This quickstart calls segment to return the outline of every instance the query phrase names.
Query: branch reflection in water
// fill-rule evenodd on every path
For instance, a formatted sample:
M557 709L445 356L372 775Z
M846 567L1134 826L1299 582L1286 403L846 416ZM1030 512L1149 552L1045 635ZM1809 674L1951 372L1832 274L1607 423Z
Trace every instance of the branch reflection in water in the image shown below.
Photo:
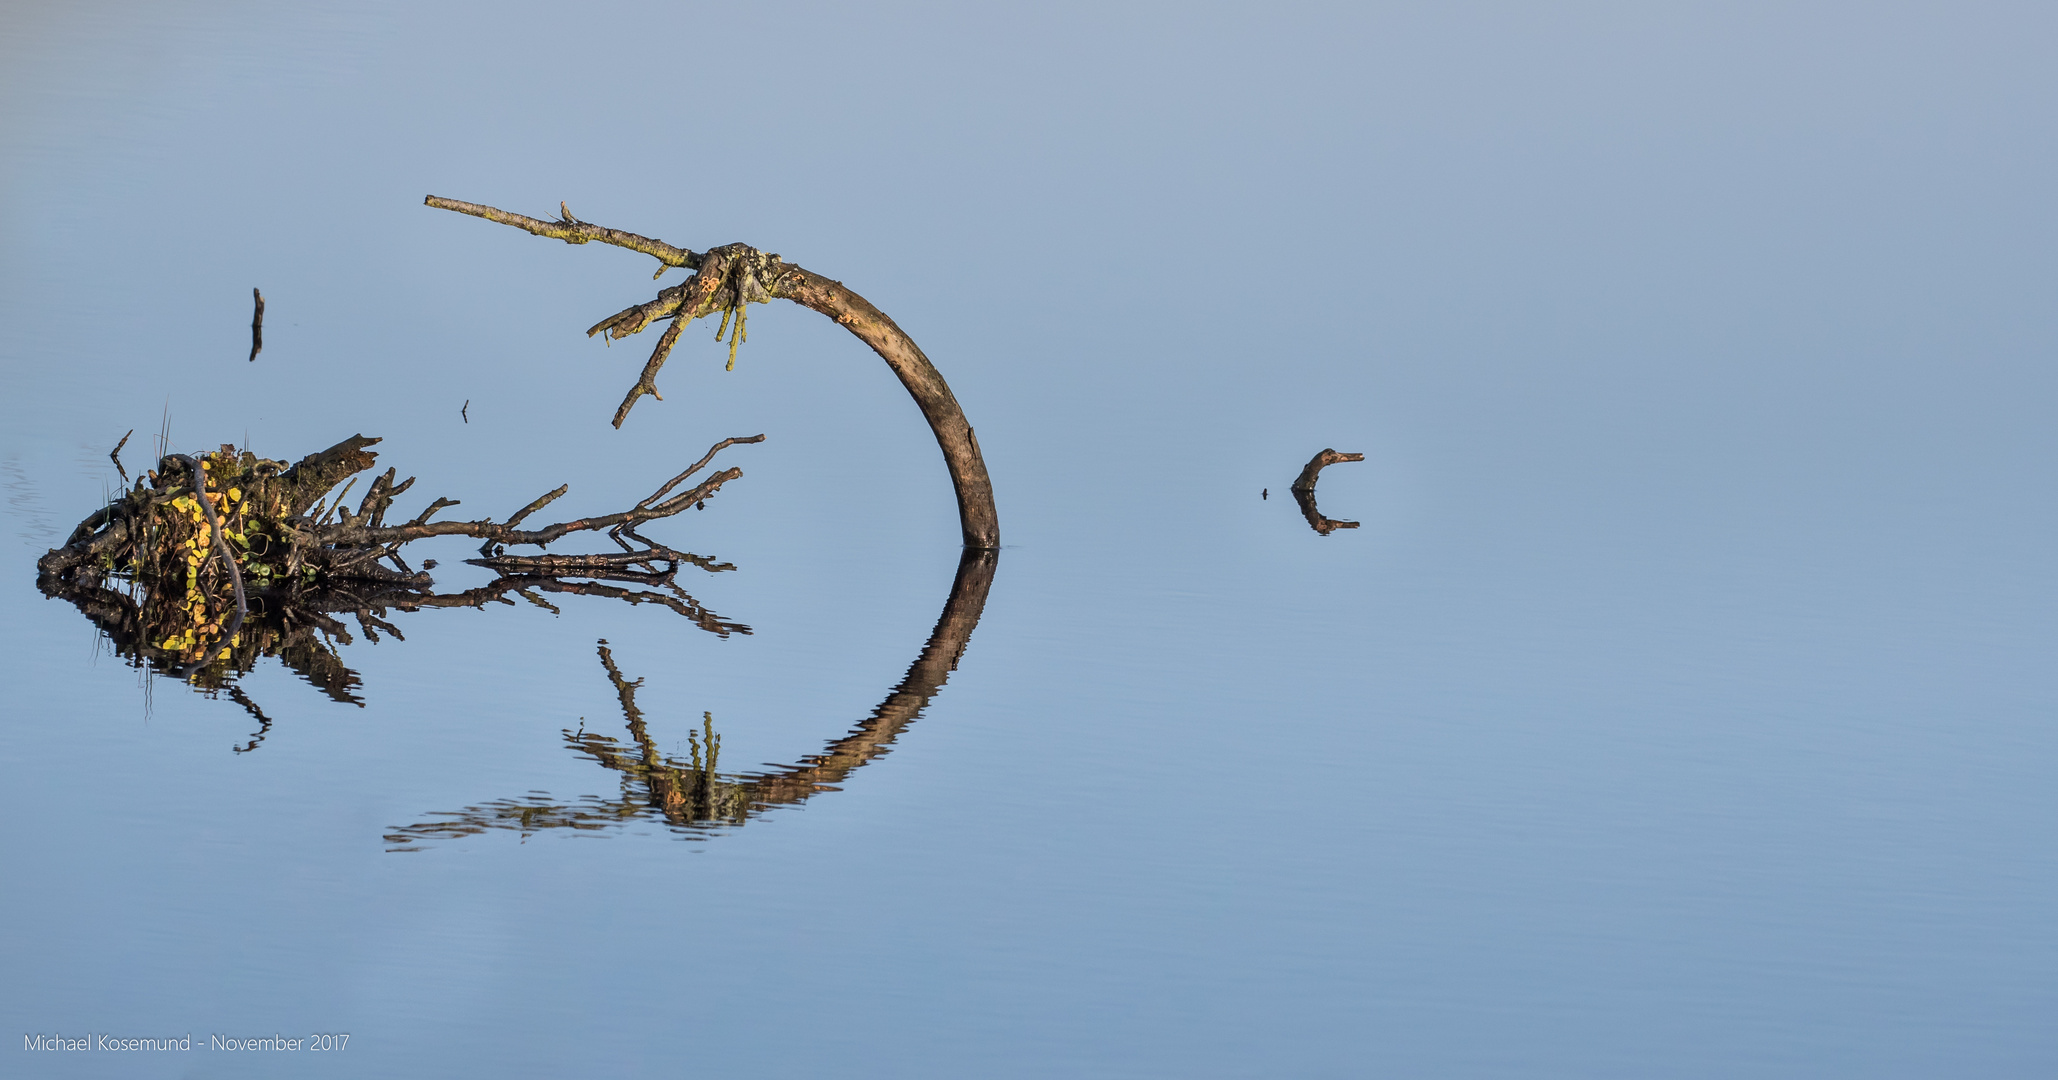
M816 754L771 772L724 775L717 770L720 741L710 714L704 714L700 731L688 731L689 756L684 760L658 753L634 696L643 679L630 680L618 669L605 639L598 648L601 665L617 691L629 737L627 742L579 728L562 734L568 749L620 774L620 795L559 800L542 791L431 816L436 819L397 829L386 837L390 851L413 851L430 842L505 830L527 835L551 829L595 832L641 821L661 821L684 838L703 838L712 830L739 825L767 808L804 802L818 792L833 791L855 770L888 752L901 731L916 719L955 670L983 611L998 562L995 549L968 549L963 555L950 594L932 634L902 680L863 722Z
M154 602L150 589L117 576L81 575L65 579L45 574L37 582L45 595L69 601L101 630L117 655L139 670L178 680L211 697L225 694L260 724L246 745L234 748L239 754L258 748L274 723L236 682L267 658L274 658L336 702L363 706L361 677L344 663L338 649L354 643L344 618L353 620L362 634L376 644L382 633L406 640L391 619L399 614L437 608L482 608L491 603L514 605L514 595L555 613L559 610L541 594L598 596L635 604L659 604L687 618L703 630L721 637L752 632L746 624L725 620L702 605L676 582L676 575L684 564L712 573L734 570L733 564L659 547L640 570L627 567L558 576L506 573L484 586L451 593L368 581L345 581L323 589L252 591L249 615L234 640L213 660L195 667L184 650L164 640L183 614L164 601ZM490 567L495 559L469 560Z

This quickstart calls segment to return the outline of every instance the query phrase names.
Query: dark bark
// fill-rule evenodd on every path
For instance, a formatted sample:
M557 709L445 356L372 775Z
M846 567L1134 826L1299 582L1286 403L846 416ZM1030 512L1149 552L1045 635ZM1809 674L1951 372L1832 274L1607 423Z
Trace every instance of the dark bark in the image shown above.
M400 546L432 536L462 535L482 540L486 556L503 545L543 546L576 532L605 531L619 539L645 522L673 516L702 503L743 472L735 467L721 471L682 493L665 497L729 446L763 441L764 435L728 438L714 445L703 458L628 510L522 530L522 521L566 492L563 486L526 505L507 521L428 521L437 511L460 503L440 497L405 525L384 525L384 517L396 497L414 483L413 477L396 485L391 468L373 481L354 515L342 502L348 486L331 501L325 498L334 486L373 466L377 456L366 448L381 440L357 435L288 467L227 446L209 459L215 470L207 485L215 496L233 488L242 495L234 511L236 529L252 538L249 559L259 555L284 578L310 571L329 578L371 580L425 587L429 576L408 571L397 561ZM148 542L165 506L189 492L193 485L175 482L187 467L175 456L166 458L156 473L121 498L81 522L63 547L48 552L38 561L40 575L63 578L86 568L135 572L147 578L166 572L156 564L166 547ZM680 554L648 542L637 562L676 561ZM528 573L549 573L546 563L515 558L502 567ZM388 558L403 568L393 571L377 564ZM610 555L593 557L615 566L621 561ZM203 501L200 505L211 516L215 509Z
M562 220L549 222L503 211L487 206L430 196L425 201L426 205L468 214L523 229L539 236L560 239L569 244L583 244L598 241L651 255L669 267L698 268L700 256L689 250L675 247L667 243L633 234L580 222L561 203Z
M1354 529L1360 527L1358 522L1329 519L1321 514L1316 505L1314 491L1321 470L1334 463L1364 461L1362 453L1340 453L1327 447L1311 459L1291 486L1291 490L1306 520L1317 533L1326 536L1337 529Z
M133 434L134 429L130 429L110 452L109 456L111 461L115 464L125 486L127 485L128 479L125 468L120 459L119 455L128 440Z

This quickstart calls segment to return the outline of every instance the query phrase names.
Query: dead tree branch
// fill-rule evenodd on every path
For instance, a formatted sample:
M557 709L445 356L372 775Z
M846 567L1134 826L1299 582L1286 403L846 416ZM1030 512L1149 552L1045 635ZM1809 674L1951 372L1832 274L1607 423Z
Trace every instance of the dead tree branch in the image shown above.
M259 289L253 286L254 308L253 321L251 325L252 345L248 360L253 362L262 349L262 329L265 306L265 302Z
M575 245L598 241L651 255L669 267L698 268L701 257L689 250L635 234L593 225L576 220L561 203L562 218L556 222L549 222L503 211L487 206L430 196L425 201L428 206L455 211L523 229L535 235L556 239Z
M1321 470L1332 464L1364 461L1364 455L1360 453L1341 453L1326 447L1311 459L1291 486L1291 490L1306 520L1318 534L1326 536L1337 529L1354 529L1360 527L1358 522L1329 519L1321 514L1316 505L1314 491Z
M261 590L289 595L366 588L421 592L434 584L427 574L411 570L398 553L403 545L428 537L462 535L484 541L480 564L533 584L558 575L620 579L676 590L671 577L688 562L711 572L734 568L654 542L636 532L637 526L696 507L743 472L730 467L684 491L673 493L729 446L763 441L764 435L723 439L685 471L627 510L530 528L520 527L526 519L567 492L563 485L523 507L506 521L430 521L431 516L458 501L439 497L405 525L384 525L386 512L415 479L397 483L391 468L373 480L354 514L343 502L354 476L372 467L377 456L366 448L379 441L360 434L289 467L228 446L201 457L169 455L131 490L80 523L64 547L49 551L37 564L47 591L121 575L168 599L186 594L168 609L182 614L158 634L156 649L212 658L220 643L234 638L248 610L244 578ZM589 555L508 556L506 546L543 546L577 532L606 532L624 551ZM709 615L681 591L678 598L639 593L634 602L660 602L721 633L735 628ZM340 481L345 490L327 497Z
M698 253L643 236L579 221L561 206L562 217L554 223L489 207L429 195L426 205L476 216L577 245L597 241L651 255L666 267L693 268L693 278L595 324L588 332L619 340L664 319L672 319L612 421L619 428L640 396L661 397L654 381L687 322L721 311L717 338L729 333L729 365L733 367L737 346L746 340L746 305L785 298L828 316L867 344L891 367L930 424L953 481L965 546L976 549L998 548L999 536L992 486L975 433L944 378L911 338L880 310L842 284L744 244L729 244Z

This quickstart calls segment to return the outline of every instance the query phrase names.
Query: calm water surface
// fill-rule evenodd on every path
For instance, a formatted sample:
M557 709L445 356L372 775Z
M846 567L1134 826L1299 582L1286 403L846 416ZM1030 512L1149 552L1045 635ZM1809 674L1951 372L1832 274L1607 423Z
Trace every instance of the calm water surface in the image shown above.
M8 1076L1524 1076L2046 1076L2058 1065L2058 722L2053 406L2058 406L2053 19L2032 8L1302 9L474 9L96 4L7 8L0 29L0 660L11 690L0 721L0 1036L193 1037L191 1052L0 1052ZM414 487L402 513L444 494L495 518L568 481L565 516L627 506L725 435L770 436L723 453L745 476L652 536L735 567L680 575L691 607L558 592L386 616L375 642L353 617L213 689L140 669L81 607L38 591L33 564L121 484L107 451L131 428L124 466L233 443L289 461L362 431ZM880 361L827 320L788 304L758 309L736 365L696 326L620 432L607 423L655 335L603 347L580 331L655 290L648 257L548 241L420 206L427 193L584 218L700 248L742 239L852 285L923 343L976 423L998 492L1005 549L962 564L947 478L919 415ZM1320 448L1365 453L1322 474L1321 511L1361 526L1316 534L1285 489ZM350 1033L342 1052L207 1050L209 1039ZM490 583L454 540L424 547L446 592ZM251 286L267 296L265 351L247 360Z

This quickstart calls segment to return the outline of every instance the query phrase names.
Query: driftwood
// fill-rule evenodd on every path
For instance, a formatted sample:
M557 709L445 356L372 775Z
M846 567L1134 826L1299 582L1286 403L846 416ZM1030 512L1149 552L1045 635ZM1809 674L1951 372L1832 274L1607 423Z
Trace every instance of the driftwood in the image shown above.
M1306 520L1317 533L1326 536L1336 529L1354 529L1360 527L1359 522L1329 519L1321 514L1316 505L1314 491L1321 470L1330 465L1343 462L1360 462L1365 459L1363 453L1341 453L1326 447L1311 459L1291 486L1291 490Z
M253 286L254 308L253 321L251 325L252 345L248 358L249 361L254 361L263 348L262 329L265 307L265 302L259 289Z
M109 454L109 458L116 467L124 485L128 482L125 468L120 459L120 453L128 440L134 434L134 429L130 429L117 443Z
M738 243L697 252L644 236L580 221L561 203L561 218L553 222L431 195L425 205L488 219L571 244L600 242L653 256L660 264L657 276L674 267L695 271L686 282L661 290L653 300L626 308L587 330L617 340L665 320L671 320L612 420L618 429L641 396L663 399L654 380L689 321L721 312L717 338L729 335L729 364L733 369L737 348L746 338L747 305L786 298L832 318L877 352L891 367L929 422L949 469L957 499L965 546L976 549L998 548L999 532L991 482L974 432L945 380L913 340L879 309L840 283L783 261L781 257Z
M376 564L410 542L434 536L461 535L483 540L487 548L525 545L542 546L575 532L606 531L618 539L646 521L673 516L707 499L743 471L733 468L716 472L685 492L669 494L727 446L764 441L764 435L724 439L692 466L625 511L526 529L518 527L527 517L568 491L566 485L543 495L500 524L490 519L432 522L428 518L459 501L439 497L412 520L391 526L384 520L395 499L416 481L411 477L396 484L394 468L375 478L355 512L341 502L347 488L331 503L325 497L339 483L373 466L377 455L365 449L381 440L358 435L290 466L226 446L204 458L205 484L195 484L170 456L127 493L80 523L64 546L45 554L37 565L41 574L61 576L94 565L105 571L151 574L170 534L182 532L163 510L172 505L204 519L203 510L226 510L225 534L245 549L234 561L242 565L266 558L260 577L366 579L425 585L431 580L396 561L394 570ZM255 550L252 530L267 542L267 550ZM194 493L204 490L209 505L204 507ZM659 550L652 557L663 562L672 558ZM511 568L523 562L503 559Z

